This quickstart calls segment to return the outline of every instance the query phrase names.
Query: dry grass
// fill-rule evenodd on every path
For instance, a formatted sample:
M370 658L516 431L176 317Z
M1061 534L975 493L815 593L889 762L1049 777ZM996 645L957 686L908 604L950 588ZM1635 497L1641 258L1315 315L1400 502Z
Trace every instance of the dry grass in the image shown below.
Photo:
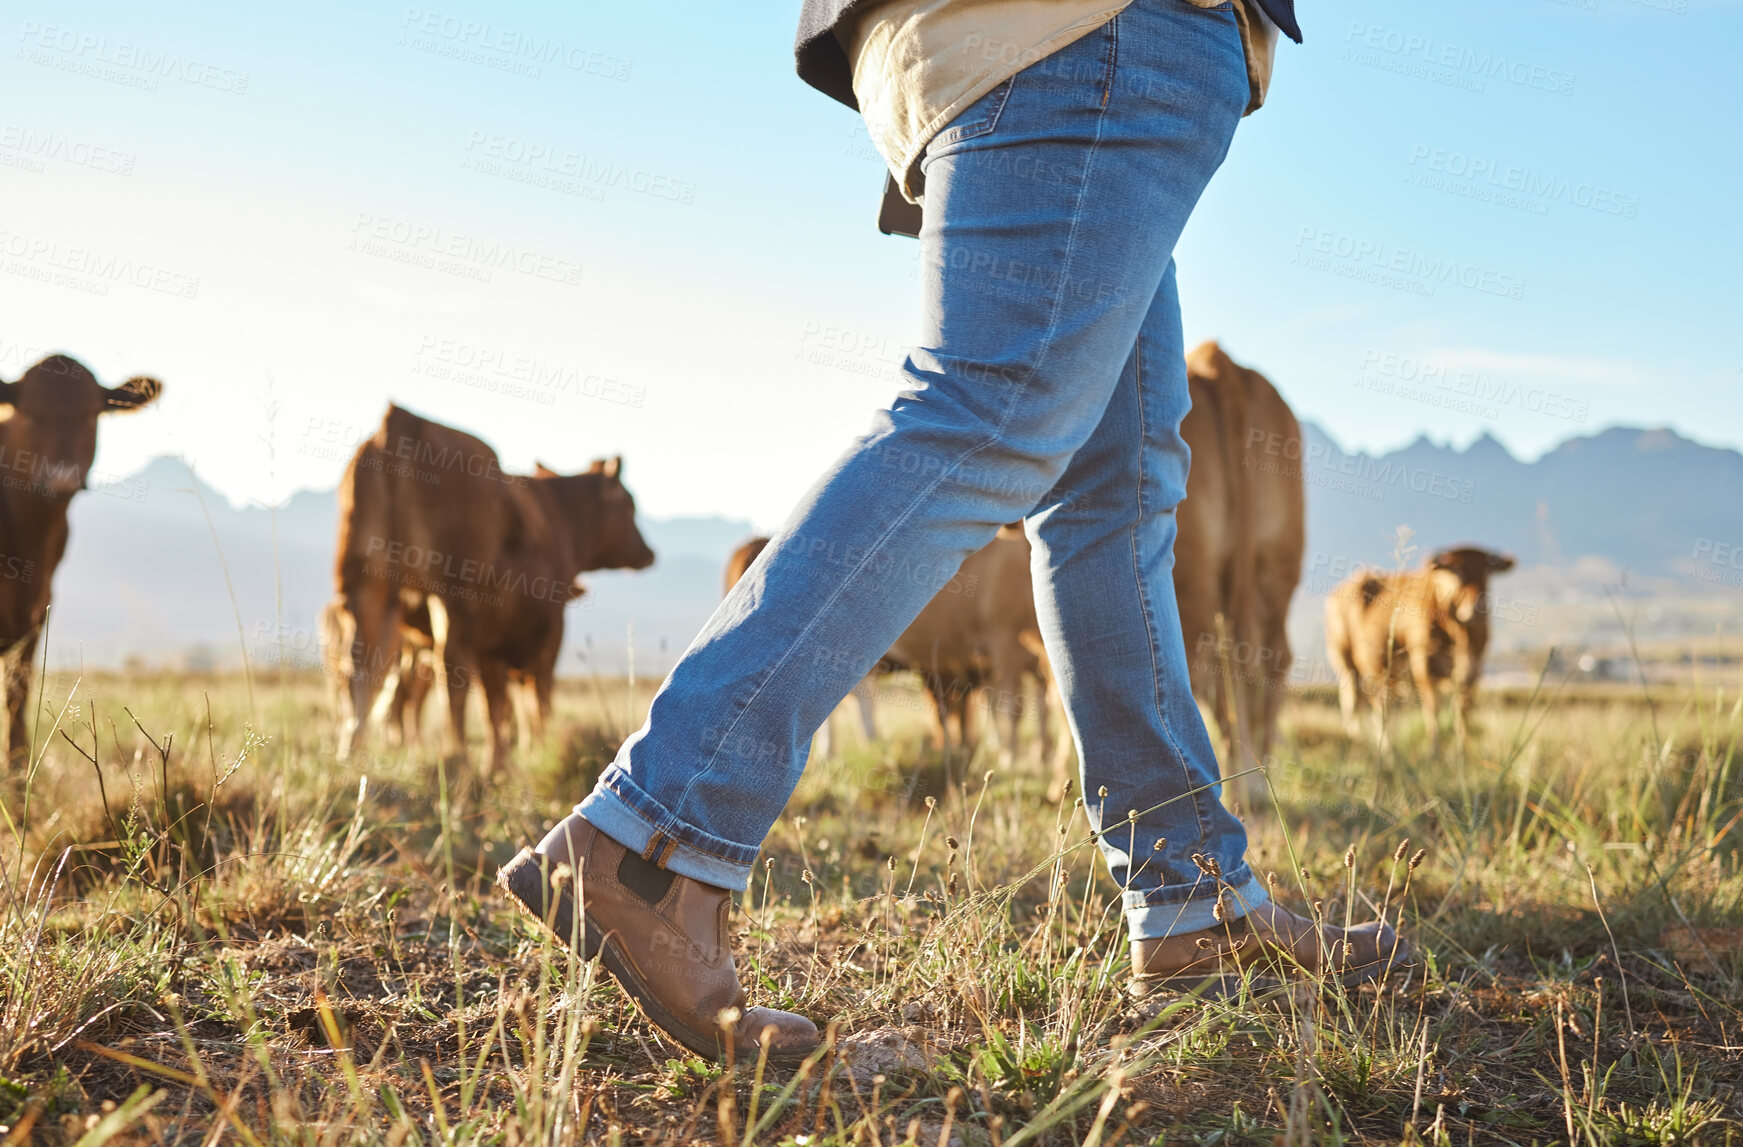
M320 681L264 677L250 695L239 679L109 678L47 681L36 767L0 791L0 1121L10 1142L482 1143L685 1142L787 1143L1526 1142L1727 1143L1743 1140L1742 788L1737 688L1641 697L1544 695L1488 705L1469 753L1430 756L1410 716L1384 756L1346 742L1324 701L1299 698L1286 713L1286 762L1273 771L1274 807L1252 817L1254 857L1291 898L1340 920L1390 906L1430 958L1408 984L1351 992L1316 984L1216 1005L1169 1000L1141 1011L1120 991L1127 969L1117 910L1079 808L1046 803L1039 765L984 776L985 760L945 767L921 750L919 707L887 709L895 734L813 768L765 847L766 865L737 918L741 972L757 998L834 1022L830 1050L799 1072L702 1064L640 1020L608 979L535 938L489 887L496 865L568 809L647 703L614 681L566 685L550 743L492 784L446 770L433 753L381 749L341 767L330 762ZM1405 837L1428 854L1414 874L1395 855Z

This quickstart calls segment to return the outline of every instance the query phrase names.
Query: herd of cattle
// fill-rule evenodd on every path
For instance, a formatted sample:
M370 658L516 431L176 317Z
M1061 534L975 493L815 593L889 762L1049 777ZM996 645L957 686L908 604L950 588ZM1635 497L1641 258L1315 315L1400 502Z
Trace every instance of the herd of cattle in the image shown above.
M549 715L566 605L585 592L577 577L595 569L646 569L655 557L638 530L620 458L596 461L582 474L510 474L481 439L391 405L377 433L359 446L341 480L334 596L321 615L322 651L339 723L339 756L354 752L374 719L404 741L416 741L427 694L443 694L452 747L466 745L466 699L476 683L484 696L491 769L505 761L511 736L538 738ZM1179 509L1174 576L1193 689L1223 732L1225 775L1243 774L1232 799L1247 804L1262 786L1251 766L1269 760L1293 656L1284 627L1305 551L1303 474L1261 456L1262 444L1300 440L1301 427L1267 379L1235 363L1212 341L1187 356L1192 406L1182 430L1193 455L1186 500ZM155 379L140 377L105 388L76 360L55 354L0 389L0 644L4 648L9 751L15 759L30 749L26 699L54 571L68 543L67 509L94 461L98 417L146 406L163 390ZM864 735L875 737L876 678L894 672L918 672L931 702L939 746L973 747L975 709L990 709L1001 756L1012 756L1022 713L1036 713L1040 751L1062 783L1070 740L1052 736L1051 673L1036 619L1027 538L1013 525L967 559L957 581L975 592L940 592L854 692ZM1488 636L1488 577L1512 567L1508 557L1469 547L1439 551L1415 572L1359 572L1334 590L1326 602L1326 642L1346 725L1356 735L1358 707L1374 709L1408 681L1419 699L1431 740L1438 734L1438 693L1451 687L1455 732L1462 739ZM768 541L753 539L732 556L725 575L729 593ZM817 747L831 752L828 722Z

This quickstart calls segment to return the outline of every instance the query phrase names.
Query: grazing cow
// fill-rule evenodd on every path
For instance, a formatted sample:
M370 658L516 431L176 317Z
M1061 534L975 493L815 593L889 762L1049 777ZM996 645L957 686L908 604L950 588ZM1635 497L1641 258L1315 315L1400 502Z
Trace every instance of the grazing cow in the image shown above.
M1030 676L1038 681L1041 701L1038 711L1043 758L1049 754L1051 737L1047 716L1050 673L1040 641L1030 569L1031 546L1018 525L1004 526L991 542L965 559L958 571L893 644L883 663L920 673L931 697L939 746L949 748L951 718L956 726L956 744L971 751L976 740L971 721L971 699L977 688L988 688L1003 761L1014 756L1017 726L1027 702L1023 681Z
M730 592L770 542L768 537L757 536L746 541L730 555L724 572L724 593ZM851 693L857 705L864 742L868 744L876 740L874 675L868 675L855 685ZM831 719L826 719L815 735L815 742L818 753L825 758L833 756L833 743Z
M343 674L349 686L340 757L355 749L376 693L403 659L408 619L425 608L437 677L447 698L454 752L465 753L465 699L474 677L483 687L489 728L491 770L505 761L511 677L532 685L537 719L549 712L550 692L563 633L563 607L581 593L574 579L588 569L646 568L654 558L635 525L633 499L621 482L622 460L597 461L584 473L564 476L540 466L532 476L504 474L492 449L474 437L391 405L379 431L359 447L339 487L340 530L335 579L343 622Z
M1431 746L1438 745L1437 688L1448 682L1455 693L1455 733L1462 747L1489 634L1489 577L1513 568L1514 559L1471 546L1436 552L1420 570L1401 573L1362 572L1336 587L1325 603L1327 653L1339 681L1340 703L1346 727L1352 736L1358 733L1356 711L1359 700L1374 712L1377 736L1383 745L1385 736L1378 700L1408 673L1419 698Z
M432 622L427 603L422 602L403 613L400 630L402 643L399 665L383 688L384 701L378 704L391 742L407 746L422 744L422 713L426 699L438 677ZM512 652L505 660L522 751L543 740L551 709L556 657L558 646L537 645L538 657ZM586 588L577 583L572 590L571 602L583 596Z
M16 762L30 754L30 732L25 716L34 654L50 602L52 578L69 540L68 509L74 494L85 488L96 447L98 420L104 414L137 410L155 401L163 385L150 377L134 377L115 387L102 387L85 365L58 353L31 366L17 382L0 382L0 670L5 673L8 760Z
M1305 542L1305 503L1300 462L1301 428L1286 403L1263 375L1234 363L1216 342L1205 342L1186 356L1192 405L1181 430L1192 454L1185 501L1179 506L1174 578L1193 691L1212 711L1226 742L1223 774L1228 777L1269 760L1292 654L1285 629L1289 602L1300 579ZM1251 811L1265 797L1264 779L1252 772L1230 786L1233 802Z
M909 669L921 675L932 704L934 738L942 749L951 745L953 723L956 745L971 749L975 739L971 718L971 699L979 689L990 689L989 705L997 712L1001 757L1008 761L1015 753L1017 725L1028 702L1024 678L1033 677L1040 685L1039 729L1043 757L1049 755L1052 742L1047 705L1050 675L1039 637L1029 566L1030 545L1018 526L1007 526L985 547L967 557L957 573L911 623L872 672L853 689L867 742L875 740L875 677ZM726 588L729 592L769 542L768 538L753 538L733 553L726 567ZM818 751L827 757L832 749L828 720L817 732Z

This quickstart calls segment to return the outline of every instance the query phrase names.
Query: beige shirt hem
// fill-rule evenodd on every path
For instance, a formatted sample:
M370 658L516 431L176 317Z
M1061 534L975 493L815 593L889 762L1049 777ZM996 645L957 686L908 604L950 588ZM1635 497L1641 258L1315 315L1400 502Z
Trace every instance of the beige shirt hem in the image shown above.
M1075 0L885 0L868 6L836 30L853 68L854 92L871 139L906 198L918 204L923 186L918 166L930 142L966 109L1021 70L1097 30L1128 6L1132 0ZM1246 114L1262 106L1267 92L1278 29L1251 0L1235 0L1251 92ZM1226 0L1187 0L1200 7L1215 7Z

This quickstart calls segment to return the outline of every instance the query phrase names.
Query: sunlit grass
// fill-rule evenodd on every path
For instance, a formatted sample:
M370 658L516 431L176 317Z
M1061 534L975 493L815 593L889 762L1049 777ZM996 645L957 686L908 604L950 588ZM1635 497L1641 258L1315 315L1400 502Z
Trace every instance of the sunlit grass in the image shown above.
M814 764L773 835L734 923L741 976L758 1001L800 1010L831 1026L832 1044L802 1070L701 1063L640 1019L607 977L536 936L491 890L495 867L570 808L645 708L651 687L595 678L563 685L549 740L488 784L429 750L372 749L337 766L320 680L256 678L254 710L239 678L57 677L46 683L44 731L62 715L32 779L7 782L0 828L0 1124L41 1141L439 1142L1046 1143L1339 1141L1725 1143L1743 1140L1742 765L1735 755L1743 715L1735 682L1703 693L1577 697L1556 689L1487 701L1468 751L1431 753L1414 716L1399 715L1386 752L1348 742L1323 699L1299 699L1288 708L1272 806L1249 818L1254 862L1288 901L1338 922L1388 910L1426 952L1422 969L1384 992L1304 984L1213 1003L1130 999L1119 911L1075 796L1052 802L1038 761L990 773L996 754L941 762L925 746L921 705L885 705L886 738Z

